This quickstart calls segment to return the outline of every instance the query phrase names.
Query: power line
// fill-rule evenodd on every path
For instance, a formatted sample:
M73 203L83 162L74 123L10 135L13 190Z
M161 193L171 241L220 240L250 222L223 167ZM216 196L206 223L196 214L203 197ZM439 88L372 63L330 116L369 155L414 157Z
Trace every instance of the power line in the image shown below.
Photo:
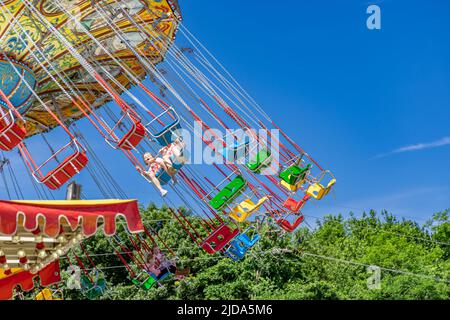
M333 257L311 253L309 252L302 251L299 253L303 256L308 256L338 263L342 263L364 267L373 267L375 266L382 270L393 273L423 278L440 282L450 283L450 280L444 279L437 276L425 275L426 274L415 273L408 271L384 267L373 264L369 264ZM265 251L253 252L251 253L256 256L260 255L269 254L273 256L282 254L291 253L296 253L292 250L287 248L277 248ZM187 262L203 260L218 260L229 259L224 256L210 256L208 257L199 257L187 259L181 259L177 261L183 262ZM118 266L114 266L104 267L92 269L85 269L91 271L96 269L99 270L109 270L113 269L126 268L123 264ZM288 260L301 260L301 258L289 257Z

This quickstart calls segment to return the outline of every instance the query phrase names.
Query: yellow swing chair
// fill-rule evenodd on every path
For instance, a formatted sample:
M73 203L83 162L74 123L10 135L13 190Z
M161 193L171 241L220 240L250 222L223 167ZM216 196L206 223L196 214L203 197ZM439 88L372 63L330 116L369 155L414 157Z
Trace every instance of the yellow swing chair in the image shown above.
M312 197L317 200L320 200L328 194L336 183L337 181L334 176L330 171L323 171L319 177L316 182L311 184L306 191L306 194ZM327 186L323 186L322 182L326 176L329 176L330 178L329 182L328 182Z

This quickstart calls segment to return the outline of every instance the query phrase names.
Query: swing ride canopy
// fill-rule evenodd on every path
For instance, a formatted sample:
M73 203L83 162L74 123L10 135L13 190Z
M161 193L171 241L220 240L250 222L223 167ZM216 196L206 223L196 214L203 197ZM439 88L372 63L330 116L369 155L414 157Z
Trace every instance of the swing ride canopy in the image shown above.
M144 230L136 200L73 200L69 201L0 201L0 299L11 295L13 284L20 284L25 291L33 289L31 279L39 275L43 286L51 284L49 279L53 279L51 283L58 282L53 272L48 272L48 268L56 268L54 263L69 250L78 244L85 238L94 235L100 227L105 235L110 236L115 235L119 216L124 219L130 233L138 233ZM25 265L27 270L22 269Z
M34 59L33 54L38 56L42 53L51 58L53 66L67 78L93 109L100 107L113 99L102 86L85 71L79 60L69 53L68 48L39 20L42 16L65 35L67 40L85 57L90 57L91 61L97 63L125 88L129 89L132 84L117 65L105 51L94 44L92 39L85 33L86 29L111 53L130 69L140 80L146 77L146 71L139 63L137 58L92 6L90 0L72 1L58 1L58 7L53 0L38 0L35 5L41 16L29 10L22 0L2 0L0 15L0 73L2 89L16 108L27 120L27 135L29 136L59 125L34 98L31 90L36 91L41 99L50 109L54 110L66 120L82 118L83 114L78 108L74 107L73 102L61 93L61 89ZM116 1L108 0L97 3L121 31L124 38L155 64L163 61L166 47L163 43L171 42L175 38L178 22L181 18L177 1L169 0L127 0L117 4ZM154 41L148 41L121 12L116 9L118 5L124 9L140 23L147 33L155 35ZM123 90L119 87L113 85L113 79L108 79L108 84L120 94ZM71 20L67 12L79 19L84 29ZM11 60L23 76L18 76L10 64ZM0 99L0 104L7 108L6 102ZM27 36L32 36L33 42L28 41ZM5 54L9 57L10 61L5 60ZM20 23L12 23L15 18ZM39 44L37 49L34 44Z
M254 222L260 217L266 218L283 232L293 233L305 219L301 210L308 202L323 199L337 182L332 173L324 169L278 126L195 37L182 25L177 2L169 0L77 0L0 0L0 150L8 152L17 148L40 199L50 197L40 195L37 186L57 191L83 170L90 174L105 198L126 198L98 155L72 120L86 118L109 146L121 153L143 178L158 188L173 218L198 246L210 254L223 254L235 261L242 260L261 238ZM39 276L43 286L57 281L58 258L74 255L78 263L82 263L72 248L79 245L94 270L98 271L81 242L102 228L110 243L136 285L147 290L164 279L158 275L181 275L185 269L172 263L170 270L163 261L172 262L178 255L151 225L142 225L136 200L76 201L0 201L0 292L0 297L11 297L15 282L25 291L31 288L30 279ZM202 140L204 145L228 161L200 167L190 166L188 160L189 144L179 131L185 129ZM232 133L213 138L219 142L218 147L194 129L191 121L196 120L205 132L218 127L227 130L237 128L246 132L247 138L237 140ZM71 141L55 150L48 142L44 132L60 126ZM36 139L23 143L25 138L40 133L52 154L48 157L29 149ZM150 174L141 160L146 152L160 155L169 166L152 165ZM116 219L119 215L125 217L129 232L125 241L116 235ZM164 258L151 259L161 248L167 251ZM182 44L193 48L180 47L173 40L177 32ZM263 129L267 134L256 135L253 129ZM115 106L100 108L109 101L115 101ZM275 127L281 135L271 135ZM142 98L135 95L134 90L140 91ZM10 163L3 159L1 163L5 166ZM196 217L200 223L191 223Z
M12 274L7 276L3 274L0 269L0 300L8 300L12 298L14 293L14 289L18 286L23 292L27 292L33 290L35 285L33 281L39 280L40 286L45 287L50 286L56 284L61 280L59 264L59 260L57 260L47 266L37 273L33 274L28 271L22 270L20 269L14 270Z

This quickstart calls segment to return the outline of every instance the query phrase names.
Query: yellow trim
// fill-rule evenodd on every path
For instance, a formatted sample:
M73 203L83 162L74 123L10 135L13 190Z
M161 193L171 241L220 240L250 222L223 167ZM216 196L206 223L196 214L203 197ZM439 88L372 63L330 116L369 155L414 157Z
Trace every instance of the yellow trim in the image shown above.
M104 199L102 200L51 200L47 201L33 200L30 201L26 200L19 200L9 201L12 203L22 204L39 205L47 205L64 206L68 206L72 205L77 206L87 206L100 205L111 204L111 205L115 204L119 204L130 203L138 200L131 199L127 200L111 199Z
M1 279L8 277L4 274L4 270L2 269L0 269L0 279ZM12 274L22 271L22 269L18 268L13 268L11 269L12 273Z

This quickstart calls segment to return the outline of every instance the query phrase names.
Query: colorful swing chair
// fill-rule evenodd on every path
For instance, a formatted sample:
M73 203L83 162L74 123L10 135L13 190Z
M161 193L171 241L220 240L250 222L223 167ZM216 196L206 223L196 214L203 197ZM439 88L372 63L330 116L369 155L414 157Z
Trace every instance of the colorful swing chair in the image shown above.
M281 228L290 233L294 232L304 220L304 216L302 215L295 219L296 220L292 223L290 222L286 219L281 219L277 221L277 223Z
M82 274L80 278L81 290L82 294L90 300L94 300L102 296L105 292L107 288L107 283L105 278L103 274L99 270L95 270L95 277L90 277L86 274Z
M320 200L327 195L328 195L331 190L336 183L337 181L334 176L330 171L323 171L319 178L307 188L306 193L308 195L313 198L317 200ZM322 183L322 182L327 175L330 176L330 179L326 187Z
M258 174L262 172L262 170L270 166L272 162L272 157L271 152L265 148L261 150L260 150L250 162L246 165L248 169L254 173Z
M137 287L147 291L151 289L157 282L155 278L151 276L146 272L142 270L139 274L135 274L137 275L131 280L133 284L137 286Z
M58 289L59 290L52 290L49 288L45 288L42 290L36 295L34 300L64 300L64 296L62 290Z
M310 195L306 195L299 201L295 200L294 198L290 197L283 203L283 206L289 210L293 213L298 213L303 207L306 203L311 197Z
M177 135L176 131L181 129L180 118L178 114L174 109L171 107L156 117L145 126L146 129L151 137L162 146L167 146L171 144L181 137ZM169 116L171 118L171 122L168 125L164 125L162 129L155 131L155 127L157 122L160 124L164 124L163 119L165 116Z
M230 241L229 247L225 250L224 254L231 258L232 260L237 261L243 259L248 251L255 246L260 239L260 235L256 231L256 229L253 225L240 234L236 236L236 238Z
M260 199L257 203L254 203L251 199L247 199L243 201L231 210L230 215L229 213L230 218L231 218L237 222L242 223L246 221L249 217L260 209L269 198L266 196Z
M213 254L220 251L233 239L239 234L239 228L232 229L229 225L223 224L216 229L204 240L200 246L209 254Z
M222 210L222 209L241 194L247 186L247 182L242 175L237 175L234 179L218 192L219 193L209 201L209 205L214 209L218 211ZM228 177L222 181L218 186L219 187L226 181L231 177ZM214 190L206 196L208 197Z
M131 150L135 149L138 144L142 141L146 134L146 131L140 120L135 113L132 113L132 110L126 110L121 117L116 123L112 129L108 130L109 136L105 138L106 141L113 149ZM119 139L113 139L112 137L117 129L124 125L125 121L131 122L131 126L127 133Z
M292 192L296 192L305 182L308 174L311 169L312 165L310 163L305 167L301 167L295 164L285 170L281 172L279 176L282 180L281 181L281 185L287 189Z
M72 136L72 140L56 152L40 166L37 166L31 155L25 146L20 144L19 149L35 180L39 183L45 184L50 190L57 190L82 170L88 164L88 159L86 151L76 138ZM42 173L42 169L47 165L55 161L59 155L68 150L73 152L53 169L44 174Z

